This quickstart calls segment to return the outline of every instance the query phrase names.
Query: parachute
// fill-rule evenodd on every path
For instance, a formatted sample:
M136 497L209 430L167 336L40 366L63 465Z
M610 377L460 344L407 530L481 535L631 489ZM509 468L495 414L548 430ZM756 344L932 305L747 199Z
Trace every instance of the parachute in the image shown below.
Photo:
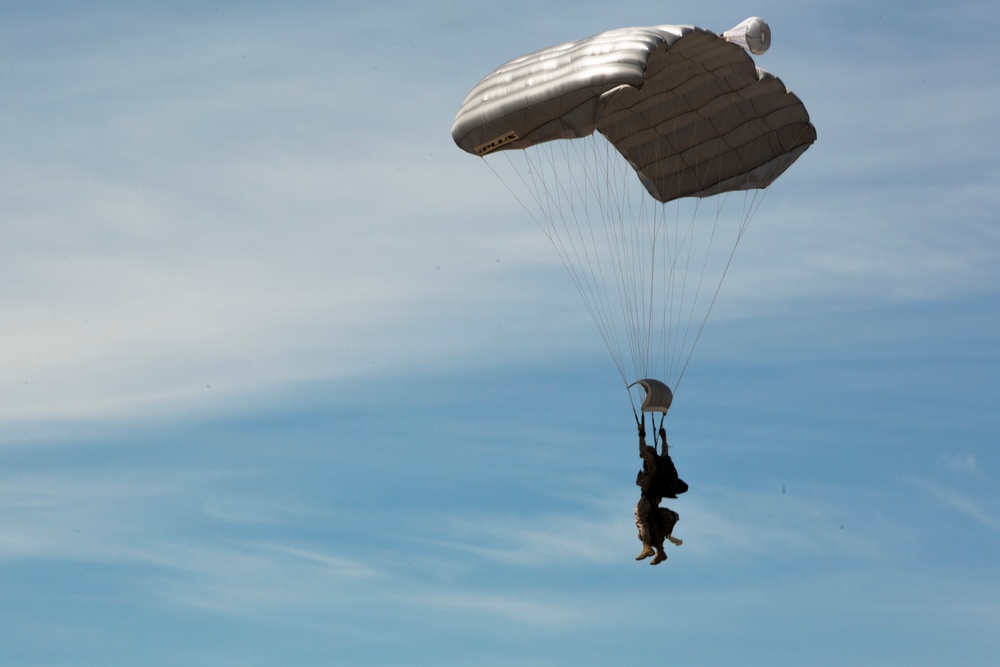
M802 101L775 76L758 68L750 54L762 54L770 46L770 28L755 16L721 35L694 26L664 25L613 30L513 59L482 79L467 96L454 121L451 135L461 149L484 158L552 242L588 309L628 391L637 386L646 390L642 411L666 413L689 362L729 267L738 243L761 203L760 193L776 180L817 138ZM723 205L730 199L742 200L742 210L730 215Z

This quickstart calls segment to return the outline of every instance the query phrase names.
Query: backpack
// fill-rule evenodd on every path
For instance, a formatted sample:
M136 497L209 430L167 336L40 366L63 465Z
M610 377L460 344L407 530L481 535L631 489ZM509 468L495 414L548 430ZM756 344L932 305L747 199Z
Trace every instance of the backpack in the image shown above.
M685 493L689 487L684 481L680 479L673 463L668 454L657 455L657 470L646 492L651 495L669 498L675 498L679 495ZM644 469L639 472L636 482L638 486L643 486L650 474Z

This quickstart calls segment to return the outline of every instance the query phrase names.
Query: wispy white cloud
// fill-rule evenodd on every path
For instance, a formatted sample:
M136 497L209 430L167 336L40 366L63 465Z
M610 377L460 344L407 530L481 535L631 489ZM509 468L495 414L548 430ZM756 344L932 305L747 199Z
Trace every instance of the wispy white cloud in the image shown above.
M944 505L973 520L978 523L995 530L1000 530L1000 499L996 496L994 487L993 493L984 494L981 489L981 485L977 485L978 492L974 493L957 489L953 486L926 479L910 476L909 481L919 489ZM975 470L969 467L970 460L966 459L963 470L959 470L968 478L969 474L979 477ZM974 467L974 458L970 461Z
M345 413L280 416L293 425L250 423L208 425L192 427L205 413L238 405L244 418L269 390L312 381L484 367L603 351L552 248L480 161L454 148L448 132L455 108L476 79L510 55L619 24L696 19L722 30L745 16L738 6L683 3L666 11L656 2L593 11L532 7L538 19L514 36L509 29L510 7L406 5L385 10L298 7L296 15L235 14L139 16L116 7L98 16L67 6L63 17L0 25L6 99L0 178L0 432L0 564L11 577L7 618L32 632L10 632L12 644L41 661L26 635L64 649L51 663L80 662L80 642L103 640L95 665L173 638L210 664L268 662L276 634L324 655L298 663L388 664L415 645L413 664L450 664L431 644L494 664L611 664L623 657L649 661L633 638L665 630L679 662L843 663L845 631L872 662L952 664L996 654L997 576L989 554L1000 520L988 457L975 441L932 461L935 474L896 478L893 446L920 425L992 436L987 392L935 401L933 413L915 417L912 400L947 391L921 383L954 322L872 319L872 330L841 326L839 312L995 291L998 275L994 135L986 131L997 107L989 39L968 38L970 25L991 25L988 5L830 8L793 3L774 9L778 43L762 63L803 95L819 127L820 142L774 187L740 247L712 320L776 316L776 330L803 346L815 335L843 344L819 371L791 370L785 347L763 357L787 395L835 385L880 400L817 407L833 390L753 419L781 418L787 437L826 442L892 436L866 459L858 488L797 482L787 495L753 486L755 468L738 488L704 481L672 505L682 516L675 533L686 541L657 569L637 562L630 466L612 487L567 479L568 452L606 446L599 432L580 437L537 415L566 410L565 380L523 414L501 400L524 388L495 387L483 418L455 418L454 398L479 387L420 395L425 405L406 447L449 440L404 477L412 505L371 494L402 449L365 450L347 422L382 409L381 396L352 395ZM511 497L479 505L479 486L450 477L493 440L505 444L487 472ZM115 438L148 414L185 428L118 446ZM799 479L828 475L830 459L805 450L780 464ZM782 448L757 421L738 428L765 458ZM124 634L93 612L94 597L138 631ZM961 390L967 376L942 367L943 384ZM747 362L745 347L701 348ZM901 25L945 42L918 46ZM182 440L206 460L165 451ZM872 364L891 344L895 364ZM994 351L988 325L973 334ZM763 334L733 325L734 337ZM892 113L867 114L867 100ZM503 30L477 23L488 14Z
M97 414L141 414L238 400L241 395L300 380L349 377L386 368L414 368L477 355L499 333L477 323L503 317L485 295L516 254L508 249L522 244L523 230L488 232L479 223L480 214L467 209L477 177L458 179L481 165L443 159L451 145L446 122L427 124L437 107L375 130L371 118L392 86L377 86L375 96L344 94L344 78L358 80L354 59L345 60L323 40L298 42L289 50L280 35L255 42L247 63L222 36L235 28L211 23L176 43L170 40L178 25L146 26L155 34L93 49L122 49L133 58L36 54L45 64L24 82L24 116L35 128L10 146L4 166L5 225L2 270L6 286L0 319L3 411L5 419L40 419ZM53 116L30 113L57 93L64 97ZM353 122L339 112L350 99ZM76 122L63 123L71 108ZM370 82L352 84L367 92Z
M958 473L977 475L981 474L979 468L976 455L971 453L959 454L947 456L946 461L949 468Z
M28 51L14 65L22 119L34 129L11 142L3 166L6 211L2 270L6 283L0 319L3 417L9 419L153 412L241 400L241 396L285 383L447 363L491 363L500 340L526 357L543 356L579 336L597 340L570 284L543 238L478 160L455 149L447 133L452 114L479 71L468 71L440 46L424 50L397 45L374 18L354 14L331 43L316 26L303 39L293 20L264 32L254 21L207 22L194 29L179 21L145 21L139 33L123 30L118 42L78 44L81 53ZM980 234L917 232L908 226L923 204L843 195L834 209L802 188L807 179L776 187L741 247L714 318L727 318L803 300L924 298L982 286L998 262L986 228ZM850 169L825 157L840 141L823 127L819 144L802 160L803 173ZM365 42L368 33L384 35L366 67L342 53ZM394 97L421 88L436 94L411 95L404 123ZM558 303L559 338L540 329ZM816 98L817 119L829 118L822 108L842 94Z

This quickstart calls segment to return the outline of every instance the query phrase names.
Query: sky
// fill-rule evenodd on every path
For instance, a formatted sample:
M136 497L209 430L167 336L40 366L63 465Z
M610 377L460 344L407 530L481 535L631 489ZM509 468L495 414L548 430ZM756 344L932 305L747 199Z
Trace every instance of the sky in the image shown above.
M13 666L194 665L607 665L664 662L698 665L993 665L1000 650L1000 283L999 45L990 36L1000 12L995 2L632 2L206 3L46 2L3 2L0 44L0 663ZM629 398L555 252L486 166L454 145L449 128L468 90L495 67L516 55L611 28L672 23L723 31L755 14L774 31L771 49L757 61L800 95L818 131L818 142L772 187L741 245L667 421L674 461L691 491L672 503L683 543L657 568L634 561L637 452Z

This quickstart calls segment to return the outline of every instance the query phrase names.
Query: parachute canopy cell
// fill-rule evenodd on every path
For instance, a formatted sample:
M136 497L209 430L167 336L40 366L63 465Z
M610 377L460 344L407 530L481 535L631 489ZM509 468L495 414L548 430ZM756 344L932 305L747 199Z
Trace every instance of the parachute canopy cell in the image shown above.
M642 405L641 412L660 413L667 413L673 400L673 395L671 389L661 381L653 379L642 379L633 384L643 386L646 392L646 397Z
M729 191L766 188L816 140L816 132L800 99L773 75L757 68L747 49L761 54L770 44L770 30L761 19L751 18L721 36L695 26L667 25L613 30L525 55L500 66L472 89L457 115L451 133L462 150L481 156L497 150L522 149L542 142L583 137L599 131L633 167L646 190L661 203L688 196L702 197Z

